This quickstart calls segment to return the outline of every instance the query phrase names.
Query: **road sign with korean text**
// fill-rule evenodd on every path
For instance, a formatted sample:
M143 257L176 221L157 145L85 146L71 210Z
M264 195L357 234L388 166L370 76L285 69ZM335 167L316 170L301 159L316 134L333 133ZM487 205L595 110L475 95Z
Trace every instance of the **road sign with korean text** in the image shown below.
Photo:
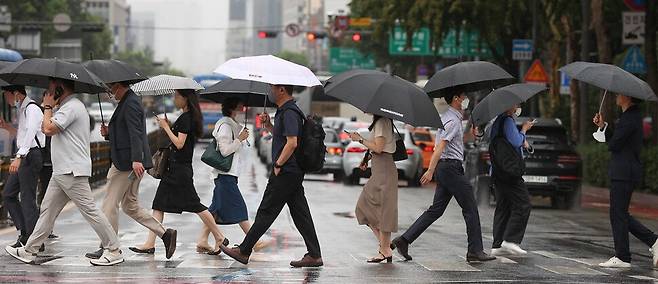
M532 59L533 47L533 41L529 39L514 39L512 45L512 54L513 60L530 60Z

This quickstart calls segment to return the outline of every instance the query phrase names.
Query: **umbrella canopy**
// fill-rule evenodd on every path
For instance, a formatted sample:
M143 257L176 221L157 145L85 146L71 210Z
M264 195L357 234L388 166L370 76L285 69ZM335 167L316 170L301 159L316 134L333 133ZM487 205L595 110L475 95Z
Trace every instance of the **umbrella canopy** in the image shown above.
M219 103L223 103L226 98L235 97L239 98L246 106L261 106L274 107L275 105L267 100L267 95L270 91L270 85L265 83L259 82L235 79L231 79L229 78L213 85L200 92L200 97Z
M312 71L306 67L271 55L264 55L262 56L256 56L242 57L229 60L218 67L214 72L225 75L234 79L238 79L261 82L276 85L286 85L303 86L308 87L321 85L321 83Z
M412 83L393 75L378 71L357 69L338 74L330 78L325 85L325 94L349 103L365 112L374 114L405 122L414 126L426 126L444 128L440 117L432 102L422 89Z
M564 72L572 78L595 86L608 91L644 100L657 101L658 99L649 85L644 81L638 78L634 75L617 66L608 64L594 63L578 61L569 64L560 68L560 72Z
M148 79L148 78L140 73L137 69L122 61L112 59L110 60L90 60L83 63L86 68L91 71L108 84L110 83L125 82L129 84L133 84Z
M495 90L490 93L481 101L476 105L472 113L472 120L474 125L483 125L510 108L515 105L526 101L538 93L547 89L546 87L538 84L519 83L503 87Z
M1 70L8 66L12 64L13 62L4 61L0 61L0 70ZM0 87L4 87L9 85L10 84L4 81L5 80L0 80Z
M135 93L142 96L147 95L155 96L173 94L178 89L191 89L196 91L205 89L201 85L192 79L184 77L169 75L158 75L135 84L131 88Z
M55 58L50 59L34 58L20 61L12 64L0 70L0 78L10 84L15 85L21 85L37 87L45 89L48 88L50 78L55 78L69 80L74 82L74 93L103 93L107 91L105 83L93 73L80 64L69 62Z
M461 62L442 69L434 74L424 86L424 90L432 97L440 97L444 95L444 90L451 87L459 86L463 86L467 92L489 88L493 89L497 85L504 83L515 78L500 67L492 63L484 61L470 61L468 62Z

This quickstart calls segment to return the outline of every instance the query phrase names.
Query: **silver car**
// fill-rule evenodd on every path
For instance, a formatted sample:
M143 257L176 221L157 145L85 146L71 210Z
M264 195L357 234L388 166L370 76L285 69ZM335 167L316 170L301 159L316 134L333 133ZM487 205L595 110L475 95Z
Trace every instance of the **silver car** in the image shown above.
M327 128L323 128L326 134L324 142L326 149L325 160L323 168L319 173L322 174L328 173L332 173L334 181L338 181L342 180L343 176L343 156L344 150L343 146L339 140L337 132L333 129Z
M408 181L408 185L415 187L420 186L420 178L423 174L421 149L416 146L408 130L404 128L398 128L407 149L408 159L395 162L398 173L398 177ZM367 148L360 143L353 141L346 146L343 156L343 168L345 176L345 183L354 185L359 184L360 178L366 178L370 176L370 164L365 172L359 169L359 165L363 158ZM358 130L363 138L368 138L370 132L365 127ZM393 135L397 137L397 133Z

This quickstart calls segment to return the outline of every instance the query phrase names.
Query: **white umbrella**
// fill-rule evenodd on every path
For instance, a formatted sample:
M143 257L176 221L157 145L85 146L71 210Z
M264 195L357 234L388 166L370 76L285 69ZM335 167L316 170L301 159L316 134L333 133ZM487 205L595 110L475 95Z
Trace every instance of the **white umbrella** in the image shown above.
M232 59L219 66L214 72L225 75L233 79L237 79L261 82L276 85L289 85L310 87L321 85L321 83L312 71L306 67L271 55L264 55L260 56L255 56L243 57Z
M137 94L143 96L153 96L173 94L176 89L191 89L196 91L204 89L204 87L192 79L184 77L169 75L158 75L132 85L131 89Z

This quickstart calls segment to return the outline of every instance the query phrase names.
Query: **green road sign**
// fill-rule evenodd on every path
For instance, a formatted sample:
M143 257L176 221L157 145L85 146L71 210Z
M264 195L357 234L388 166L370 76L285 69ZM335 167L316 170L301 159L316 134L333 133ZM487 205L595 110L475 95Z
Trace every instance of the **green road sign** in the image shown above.
M456 35L456 31L450 30L442 42L442 44L438 49L436 55L449 58L453 58L465 56L478 56L482 58L486 58L491 57L491 52L484 42L479 43L479 33L476 31L471 31L461 30L459 36L459 44L457 44ZM421 56L427 56L434 55L435 50L430 48L431 37L429 28L422 28L412 35L411 47L406 48L406 32L399 26L394 28L393 32L389 35L389 55L396 55Z
M365 56L355 48L332 47L329 54L330 56L330 62L329 71L335 74L354 69L375 69L375 63L374 59L370 56Z
M427 28L422 28L414 33L412 37L411 47L406 48L406 43L407 35L405 31L400 27L396 26L392 32L389 37L389 55L431 55L430 44L430 30Z

